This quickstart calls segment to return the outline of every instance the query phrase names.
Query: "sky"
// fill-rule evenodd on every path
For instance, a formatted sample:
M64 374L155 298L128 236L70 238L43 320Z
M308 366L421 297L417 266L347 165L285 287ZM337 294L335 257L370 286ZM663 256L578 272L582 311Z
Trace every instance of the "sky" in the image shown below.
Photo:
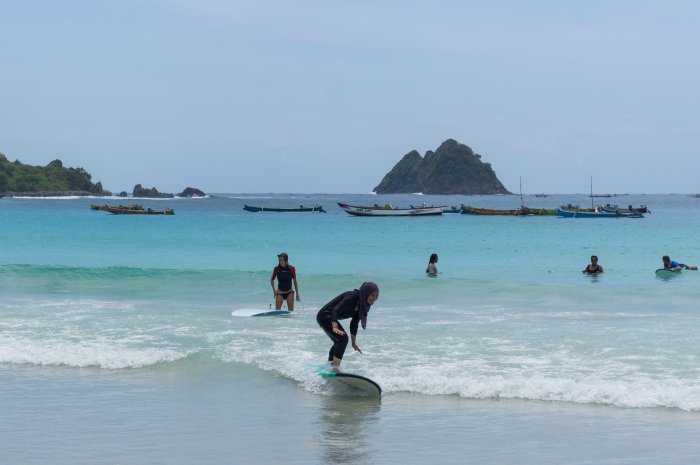
M191 185L209 193L369 193L407 152L435 150L445 139L454 139L480 153L509 191L529 193L588 193L592 177L596 193L700 193L700 59L700 1L554 1L268 0L0 0L0 153L27 164L44 166L58 157L67 166L84 168L109 191L131 191L136 183L174 194Z

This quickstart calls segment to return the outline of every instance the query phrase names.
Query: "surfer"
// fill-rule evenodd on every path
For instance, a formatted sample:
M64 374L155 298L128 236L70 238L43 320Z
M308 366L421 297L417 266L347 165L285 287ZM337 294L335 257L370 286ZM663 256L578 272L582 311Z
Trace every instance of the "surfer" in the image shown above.
M278 265L273 270L270 282L273 292L273 297L275 301L276 310L280 310L284 301L286 301L288 310L293 312L294 308L294 297L296 294L296 301L300 301L300 298L296 276L295 268L288 263L288 254L283 252L278 255ZM275 277L278 281L278 285L275 289ZM294 287L292 291L292 282Z
M601 273L603 272L603 268L598 264L598 258L595 254L590 257L591 261L591 264L587 265L585 269L581 271L584 273L593 274Z
M430 255L429 262L426 269L426 272L429 277L436 277L438 273L437 271L436 264L438 261L438 254L434 253Z
M338 371L349 339L339 320L351 318L350 326L351 342L353 349L358 352L363 353L356 343L356 338L359 322L366 330L367 315L371 307L379 296L379 287L373 282L364 282L359 289L345 292L339 295L322 307L317 314L317 322L332 341L334 345L329 349L328 359L334 371Z
M664 269L672 271L679 271L683 269L698 270L698 266L692 265L691 266L676 262L671 260L669 256L665 255L662 258Z

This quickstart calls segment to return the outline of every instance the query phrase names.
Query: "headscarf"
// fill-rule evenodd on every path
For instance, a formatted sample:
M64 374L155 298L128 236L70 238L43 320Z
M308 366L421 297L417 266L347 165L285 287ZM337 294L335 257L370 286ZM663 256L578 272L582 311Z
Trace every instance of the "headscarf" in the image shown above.
M373 282L364 282L359 289L359 297L357 306L357 310L359 314L363 330L366 330L367 316L371 305L367 303L368 298L371 294L375 292L379 293L379 289L377 284Z

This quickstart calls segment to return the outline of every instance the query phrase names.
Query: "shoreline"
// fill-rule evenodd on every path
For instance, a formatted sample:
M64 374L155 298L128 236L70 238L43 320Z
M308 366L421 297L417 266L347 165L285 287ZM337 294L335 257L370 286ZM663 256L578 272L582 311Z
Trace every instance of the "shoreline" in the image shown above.
M296 382L238 363L230 370L213 370L209 367L193 366L184 371L143 369L116 371L11 365L0 365L0 380L13 380L0 386L6 407L0 426L8 428L3 450L12 463L41 464L49 457L58 465L89 461L94 463L167 464L266 463L282 460L291 464L425 463L435 459L440 463L495 463L524 465L566 463L606 464L643 463L686 465L697 463L700 448L695 440L700 431L695 414L664 409L628 409L603 406L505 400L478 400L447 396L422 396L406 392L383 396L380 402L362 397L328 396L305 392ZM189 437L186 445L181 442L183 436Z
M105 191L98 193L87 191L35 191L21 192L8 191L4 192L0 192L0 198L7 197L7 198L22 197L115 197L111 192Z

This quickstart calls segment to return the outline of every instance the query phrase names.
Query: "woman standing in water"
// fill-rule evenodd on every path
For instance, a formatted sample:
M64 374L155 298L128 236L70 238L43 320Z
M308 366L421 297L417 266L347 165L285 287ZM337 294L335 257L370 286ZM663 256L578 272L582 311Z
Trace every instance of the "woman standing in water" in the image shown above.
M334 371L338 371L349 339L339 320L351 318L350 326L351 342L353 349L358 352L363 353L355 342L359 323L366 329L367 315L371 307L379 297L379 287L373 282L364 282L359 289L345 292L339 295L322 307L317 314L317 322L332 341L334 345L329 349L328 359Z
M432 253L429 259L429 262L426 269L426 272L429 277L437 277L438 272L436 266L437 261L438 263L438 256L436 253Z
M592 274L603 273L603 269L598 263L598 258L595 254L590 257L591 263L584 268L583 273Z
M298 285L296 277L295 268L288 263L288 254L283 252L278 255L278 265L273 270L270 282L275 300L275 306L277 310L280 310L284 301L286 301L288 310L293 312L294 308L294 296L296 290L296 300L300 302L300 297L298 289ZM274 281L276 277L278 281L278 285L276 289ZM292 282L294 286L294 290L292 290Z

